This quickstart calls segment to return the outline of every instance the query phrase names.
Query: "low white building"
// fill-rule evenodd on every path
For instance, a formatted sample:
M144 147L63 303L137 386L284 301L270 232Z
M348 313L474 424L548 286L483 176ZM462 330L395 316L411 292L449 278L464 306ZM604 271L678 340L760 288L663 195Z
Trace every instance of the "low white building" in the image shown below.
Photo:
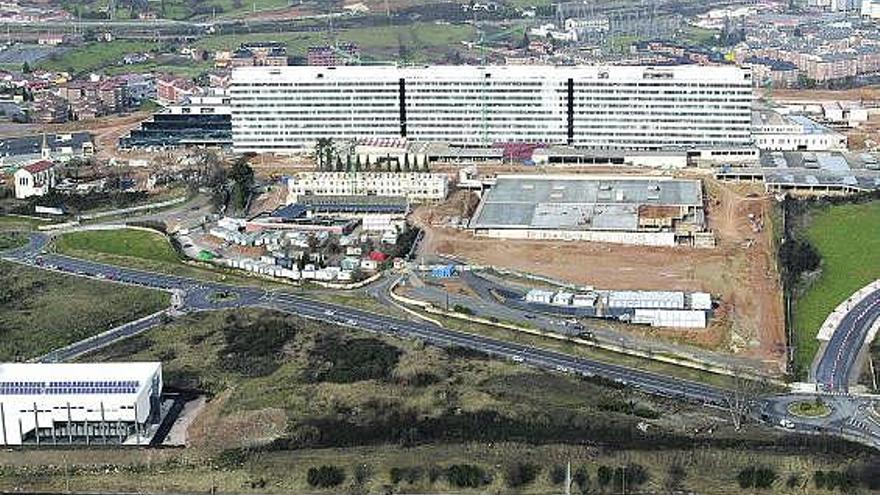
M847 149L847 136L818 123L804 116L792 115L784 115L769 111L767 112L756 112L753 116L753 135L756 147L763 150L784 151L842 151Z
M151 426L159 422L162 387L161 362L137 362L133 363L0 363L0 445L112 444L133 444L144 443Z
M47 195L52 188L56 185L57 179L56 173L57 167L53 162L46 160L40 160L17 170L14 175L15 189L15 197L19 199L24 199L35 196L42 196Z
M555 292L546 290L538 289L532 289L526 294L525 299L528 302L540 303L545 304L551 304L554 298Z
M432 200L444 200L448 193L448 176L441 174L418 172L301 172L287 179L288 193L288 203L295 203L300 196L363 196L404 197L411 201Z

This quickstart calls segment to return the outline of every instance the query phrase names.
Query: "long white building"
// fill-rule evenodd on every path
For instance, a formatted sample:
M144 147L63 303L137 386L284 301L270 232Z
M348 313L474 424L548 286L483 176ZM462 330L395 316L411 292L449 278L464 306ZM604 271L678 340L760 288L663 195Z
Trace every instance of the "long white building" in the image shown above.
M750 146L752 82L750 69L731 66L632 67L628 66L504 66L488 67L466 66L382 67L368 66L327 67L243 67L233 71L231 86L233 140L236 151L289 153L313 145L318 139L405 138L414 141L431 141L465 145L489 145L500 142L555 143L598 149L656 150L661 149L734 149Z
M158 421L162 388L161 363L137 363L8 363L0 364L0 445L114 444L127 443L141 443L151 425Z
M412 201L444 200L448 193L448 176L441 174L418 172L358 172L354 173L340 172L301 172L287 178L288 194L288 202L292 203L305 196L363 196L402 197Z

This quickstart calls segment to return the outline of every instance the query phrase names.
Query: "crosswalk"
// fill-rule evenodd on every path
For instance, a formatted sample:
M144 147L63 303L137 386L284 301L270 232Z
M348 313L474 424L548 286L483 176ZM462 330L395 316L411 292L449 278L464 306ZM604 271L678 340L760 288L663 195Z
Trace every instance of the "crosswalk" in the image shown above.
M861 430L867 431L871 431L871 429L867 422L857 416L852 416L848 421L849 426L854 427Z

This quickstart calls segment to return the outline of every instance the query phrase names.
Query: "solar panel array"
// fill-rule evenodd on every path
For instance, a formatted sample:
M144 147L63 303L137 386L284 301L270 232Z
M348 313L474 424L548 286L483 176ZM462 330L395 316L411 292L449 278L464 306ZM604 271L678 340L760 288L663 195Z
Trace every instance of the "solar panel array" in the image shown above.
M58 395L81 394L133 394L137 392L141 382L134 380L109 380L105 381L14 381L0 382L0 395Z

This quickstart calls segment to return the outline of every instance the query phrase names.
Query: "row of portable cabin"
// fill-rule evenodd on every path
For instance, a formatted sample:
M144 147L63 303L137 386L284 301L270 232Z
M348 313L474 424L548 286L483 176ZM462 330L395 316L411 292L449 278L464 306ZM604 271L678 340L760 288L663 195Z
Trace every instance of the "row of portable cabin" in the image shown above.
M329 267L318 269L312 264L306 264L302 271L295 267L289 268L284 268L278 265L250 259L226 259L226 263L229 267L243 270L263 275L294 280L340 281L345 282L351 281L353 276L352 270L344 270L339 267Z

